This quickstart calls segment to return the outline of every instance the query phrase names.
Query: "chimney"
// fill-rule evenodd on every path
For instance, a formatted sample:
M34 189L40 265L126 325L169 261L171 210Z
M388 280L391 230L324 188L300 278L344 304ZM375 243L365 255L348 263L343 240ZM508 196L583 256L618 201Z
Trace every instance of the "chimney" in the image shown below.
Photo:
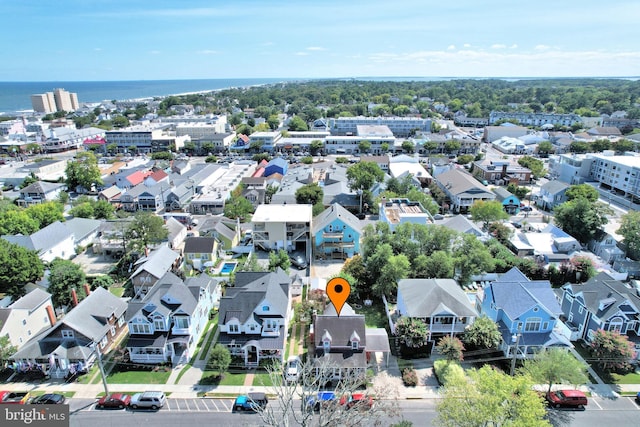
M86 296L89 296L91 292L91 291L90 287L88 283L84 283L83 286Z
M503 164L502 167L502 176L500 177L505 177L507 174L507 164Z
M56 322L56 319L54 311L52 306L50 305L49 304L46 308L47 313L51 326L54 326Z
M148 257L149 255L149 248L147 247L146 246L144 250L145 254L145 257Z
M72 302L74 307L78 305L78 299L77 294L75 289L73 289L71 290Z

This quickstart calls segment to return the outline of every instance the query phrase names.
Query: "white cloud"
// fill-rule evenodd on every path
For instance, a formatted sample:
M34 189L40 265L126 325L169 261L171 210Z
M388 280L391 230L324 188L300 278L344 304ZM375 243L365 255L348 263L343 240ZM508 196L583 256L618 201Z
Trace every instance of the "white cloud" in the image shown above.
M470 48L471 46L471 44L467 43L463 44L463 47L466 48Z
M508 48L511 49L515 49L519 46L517 44L513 44Z
M507 46L504 44L494 44L490 46L492 47L490 48L495 49L505 49Z
M543 51L551 49L551 47L547 45L539 44L534 47L534 50L539 51Z
M323 47L311 46L313 47L307 47L306 50L313 51L326 51L327 49Z
M447 48L447 50L455 50L456 48L456 46L452 44L453 45L449 45Z
M295 53L296 56L308 56L309 54L308 52L300 51Z

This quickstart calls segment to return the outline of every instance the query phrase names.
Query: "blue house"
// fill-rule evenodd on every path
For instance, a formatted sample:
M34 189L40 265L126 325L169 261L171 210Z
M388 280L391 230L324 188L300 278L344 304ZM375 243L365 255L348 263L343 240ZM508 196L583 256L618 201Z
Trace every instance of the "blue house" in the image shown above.
M492 190L496 195L496 199L502 203L504 209L507 213L511 215L515 215L519 213L520 209L520 202L519 198L514 195L504 188L501 187L497 187Z
M640 298L634 290L628 288L621 282L614 279L605 272L602 272L580 285L566 284L559 292L562 310L567 319L566 324L571 331L571 340L577 340L581 339L590 342L594 332L600 329L608 331L616 331L628 337L630 341L635 343L636 350L640 350Z
M267 164L265 168L264 176L267 177L277 173L283 176L286 175L288 168L288 162L284 159L280 157L276 157Z
M487 286L478 294L476 303L478 311L496 322L502 337L501 349L506 357L514 357L513 349L517 346L516 358L526 358L531 357L540 350L551 346L560 347L570 347L571 345L566 327L559 318L562 311L549 281L532 281L516 268L512 268Z
M312 235L315 257L328 258L336 258L345 259L351 257L356 254L360 253L360 237L362 230L362 226L357 217L348 211L338 203L334 203L317 216L313 218Z

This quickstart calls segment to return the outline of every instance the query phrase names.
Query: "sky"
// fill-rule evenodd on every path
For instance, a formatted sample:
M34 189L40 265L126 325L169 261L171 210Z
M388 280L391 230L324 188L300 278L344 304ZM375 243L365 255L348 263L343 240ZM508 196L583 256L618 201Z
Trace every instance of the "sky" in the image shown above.
M635 77L640 75L640 2L636 0L539 0L535 1L479 0L434 1L430 0L325 0L321 1L293 0L172 0L9 0L0 2L0 35L3 41L0 81L73 81L262 78L424 77Z

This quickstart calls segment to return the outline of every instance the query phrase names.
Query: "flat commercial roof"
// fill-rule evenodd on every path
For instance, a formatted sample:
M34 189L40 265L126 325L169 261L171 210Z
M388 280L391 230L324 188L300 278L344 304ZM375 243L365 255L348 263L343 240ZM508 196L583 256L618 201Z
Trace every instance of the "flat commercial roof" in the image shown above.
M252 217L252 222L311 222L312 218L312 205L308 204L304 205L298 204L270 204L266 205L259 205Z

